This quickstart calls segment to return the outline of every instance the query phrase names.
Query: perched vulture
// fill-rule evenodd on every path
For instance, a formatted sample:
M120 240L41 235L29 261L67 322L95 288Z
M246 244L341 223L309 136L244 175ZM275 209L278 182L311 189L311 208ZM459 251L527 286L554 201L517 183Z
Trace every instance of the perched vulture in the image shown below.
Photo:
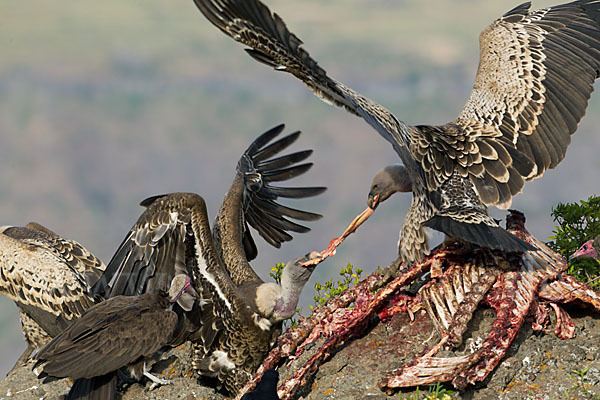
M593 240L589 240L584 243L579 249L570 256L570 259L575 258L589 258L600 259L600 235L597 235Z
M32 221L24 227L0 227L0 292L15 301L19 310L23 331L28 347L14 366L25 362L33 350L45 344L64 329L75 319L79 317L96 302L89 290L96 282L106 267L103 263L77 242L63 238L50 230Z
M319 256L314 252L290 262L283 269L280 284L263 282L247 262L256 256L257 249L249 229L250 225L270 244L277 247L293 237L287 232L305 232L309 229L287 218L305 221L317 220L320 215L287 207L275 202L279 198L302 198L317 195L326 189L319 187L277 187L271 183L287 180L304 173L311 167L311 163L297 164L312 154L310 150L274 157L298 139L299 131L273 142L285 127L281 125L264 133L251 144L239 160L233 183L226 195L211 233L205 202L200 195L189 193L176 193L149 198L140 203L147 208L130 231L108 265L106 271L93 291L107 298L119 295L140 295L149 291L166 290L172 278L179 273L190 277L198 298L189 311L173 307L179 319L168 345L175 346L190 339L194 344L195 352L194 366L200 375L216 377L229 392L234 393L246 382L263 359L280 330L282 321L295 313L300 292L314 269L314 265L305 267L301 263Z
M488 212L487 205L509 208L513 197L522 190L525 181L540 177L547 169L555 167L564 158L570 139L584 113L600 67L600 0L587 0L531 11L529 2L516 7L492 23L480 35L480 61L472 92L458 117L445 125L435 126L426 125L408 126L383 107L330 77L304 49L301 40L287 28L283 20L258 0L194 0L200 11L225 34L250 47L247 51L253 58L278 70L288 72L300 79L320 98L341 107L362 118L391 144L400 157L411 179L413 199L401 231L400 258L407 262L419 261L431 251L423 227L429 227L480 246L511 251L529 250L533 248L501 228Z
M169 343L178 322L178 315L171 309L174 302L189 310L197 294L191 286L189 277L180 273L173 280L168 293L163 291L150 291L138 296L116 296L99 303L87 310L85 314L38 351L34 356L37 361L34 368L40 379L44 379L44 383L62 378L83 379L107 375L127 365L131 373L138 380L144 375L157 383L165 383L147 372L146 358L152 356ZM117 387L113 384L103 398L113 398Z

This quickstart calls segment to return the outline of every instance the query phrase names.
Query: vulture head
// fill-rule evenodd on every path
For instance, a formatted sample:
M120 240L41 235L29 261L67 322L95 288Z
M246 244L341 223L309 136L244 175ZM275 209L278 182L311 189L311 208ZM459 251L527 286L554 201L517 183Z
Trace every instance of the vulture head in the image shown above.
M304 286L310 277L316 266L307 262L317 258L321 258L321 253L314 251L288 262L282 270L280 286L274 283L267 283L263 284L258 288L256 300L257 305L262 315L267 317L273 322L278 322L292 317L296 310L300 294Z
M371 185L368 197L367 204L369 208L374 209L382 202L389 198L393 194L397 192L412 192L412 182L406 169L403 165L397 164L386 166L386 167L377 173L374 178Z
M582 246L569 257L569 259L578 258L591 258L600 259L600 234L595 239L586 241Z
M169 289L169 297L174 304L176 302L184 311L190 311L193 307L195 301L199 296L198 294L192 286L190 277L184 274L178 274L172 279L170 288Z

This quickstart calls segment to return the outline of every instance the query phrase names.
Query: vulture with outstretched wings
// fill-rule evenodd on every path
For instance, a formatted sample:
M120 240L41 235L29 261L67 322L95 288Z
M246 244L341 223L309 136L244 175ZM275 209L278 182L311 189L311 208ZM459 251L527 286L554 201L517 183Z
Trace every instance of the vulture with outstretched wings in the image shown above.
M310 221L318 219L320 215L288 207L276 202L280 198L303 198L317 195L326 189L321 187L279 187L274 184L304 174L313 164L303 162L313 151L307 150L281 156L277 155L299 138L299 131L274 141L284 128L280 125L264 133L251 144L239 160L233 183L225 197L212 231L204 200L195 193L176 193L152 197L140 203L147 208L130 231L108 265L105 273L94 288L94 292L107 298L120 295L137 296L149 291L168 290L171 280L178 274L189 275L198 297L189 311L173 305L179 321L167 344L174 347L189 339L194 343L195 353L194 366L201 375L216 377L229 392L235 392L250 378L280 331L281 322L294 315L300 292L314 269L314 265L303 266L302 262L318 257L318 253L313 252L290 262L282 269L281 284L263 282L248 263L258 252L250 231L251 226L269 243L276 247L293 238L289 232L308 232L308 228L291 220Z
M522 190L525 181L539 177L548 169L553 168L564 158L570 139L584 113L600 68L600 0L584 0L533 11L528 2L516 7L492 23L480 35L480 62L473 89L463 109L455 120L440 126L408 126L383 107L330 77L302 46L302 41L287 28L283 20L258 0L195 0L195 4L210 21L228 36L250 47L247 51L253 58L280 71L289 72L301 80L321 99L341 107L362 118L392 145L404 164L412 181L413 200L401 231L399 255L406 262L419 261L430 252L424 228L428 227L481 246L509 251L525 251L533 248L501 228L488 212L487 206L509 207L513 197Z

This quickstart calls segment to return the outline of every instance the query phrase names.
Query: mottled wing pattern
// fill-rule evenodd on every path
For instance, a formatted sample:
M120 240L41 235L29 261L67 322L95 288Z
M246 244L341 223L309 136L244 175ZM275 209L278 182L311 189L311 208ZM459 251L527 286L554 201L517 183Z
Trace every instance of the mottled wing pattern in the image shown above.
M285 23L278 15L271 12L268 7L258 0L194 0L196 5L206 18L223 32L237 41L250 47L247 51L253 58L278 70L284 71L292 74L301 80L319 97L325 101L346 108L355 113L353 107L337 89L337 83L328 77L323 69L310 56L301 46L303 42L294 34L288 30Z
M0 292L6 295L18 304L20 310L26 313L51 336L57 334L69 321L82 315L84 311L93 305L95 301L91 295L85 277L61 256L61 251L52 247L55 242L47 240L47 234L27 228L9 228L5 229L0 235Z
M36 244L39 239L41 245L46 244L48 248L64 259L67 264L84 276L89 287L93 286L102 274L106 267L104 263L83 246L76 241L64 238L45 227L35 222L30 222L25 227L40 233L29 237L23 237L22 240L26 243Z
M173 312L165 309L169 303L168 294L164 293L149 293L139 296L117 296L100 303L93 307L83 316L38 352L35 357L43 366L43 371L40 377L70 377L74 379L96 377L116 370L121 367L137 361L142 357L152 355L166 343L177 323L177 315Z
M433 171L431 185L438 184L450 175L448 162L456 163L462 176L470 176L484 204L508 207L512 197L522 189L524 181L539 177L548 169L554 167L564 158L570 139L584 113L600 68L600 2L596 0L585 0L529 12L530 3L518 6L490 25L480 36L480 64L471 95L459 116L451 125L437 128L443 132L424 136L416 145L415 153L426 169Z
M186 238L187 226L191 219L191 211L187 199L196 195L181 193L153 197L141 202L147 208L129 232L109 263L103 276L93 288L93 292L101 295L105 298L121 295L140 295L151 289L167 291L174 276L180 273L193 277L193 271L189 271L185 263L186 247L185 242Z

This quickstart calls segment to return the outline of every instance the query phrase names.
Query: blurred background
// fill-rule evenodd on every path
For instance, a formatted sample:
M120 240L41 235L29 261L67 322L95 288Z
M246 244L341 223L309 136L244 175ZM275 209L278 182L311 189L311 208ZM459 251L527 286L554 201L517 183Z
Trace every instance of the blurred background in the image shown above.
M176 191L193 191L205 197L212 220L231 181L238 158L255 136L284 121L288 131L304 131L293 150L314 149L312 170L293 184L329 186L327 192L317 198L285 203L325 215L323 219L310 225L312 233L300 235L277 251L258 238L260 257L252 264L266 280L271 265L326 247L366 205L365 201L373 175L384 166L399 161L391 147L364 122L342 110L323 104L294 78L256 63L242 51L242 46L225 37L198 12L191 0L106 0L98 2L35 0L3 0L0 24L0 225L23 225L32 220L81 243L106 263L142 210L137 203L151 195ZM490 22L518 4L519 0L305 0L298 2L271 0L267 2L305 43L305 47L332 76L386 106L407 124L442 124L455 118L468 96L478 64L478 35ZM562 165L527 185L511 206L527 213L529 230L543 241L552 235L551 207L558 202L577 201L599 193L600 103L595 95ZM312 304L314 281L337 280L339 269L349 262L368 273L396 259L398 232L411 197L400 194L382 205L368 223L346 241L335 256L319 266L303 293L302 305ZM25 348L15 304L0 295L0 377L4 375ZM554 4L546 0L533 2L536 8ZM504 212L494 209L494 215L502 219Z

